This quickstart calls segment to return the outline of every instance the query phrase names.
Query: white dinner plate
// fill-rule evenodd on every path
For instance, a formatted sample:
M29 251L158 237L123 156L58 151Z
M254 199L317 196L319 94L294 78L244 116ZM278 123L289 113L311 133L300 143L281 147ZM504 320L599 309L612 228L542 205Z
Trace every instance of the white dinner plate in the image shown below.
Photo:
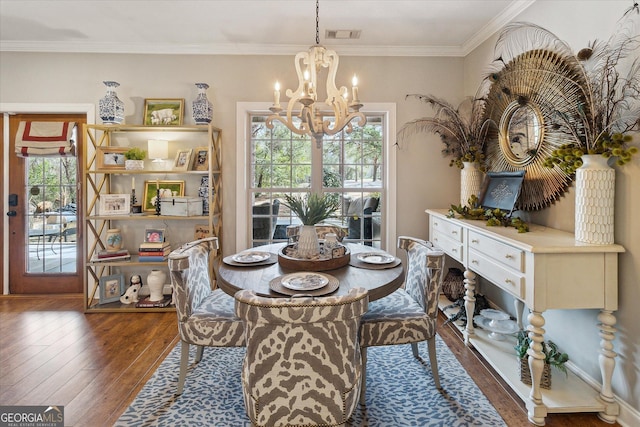
M282 286L292 290L301 291L307 291L319 289L325 286L329 283L329 279L326 276L319 273L307 272L290 273L283 277L281 281Z
M393 256L388 254L377 252L369 252L357 254L357 259L363 262L373 264L387 264L393 262L396 258Z
M232 256L232 260L239 263L255 263L264 261L270 258L270 253L266 252L256 251L245 251Z

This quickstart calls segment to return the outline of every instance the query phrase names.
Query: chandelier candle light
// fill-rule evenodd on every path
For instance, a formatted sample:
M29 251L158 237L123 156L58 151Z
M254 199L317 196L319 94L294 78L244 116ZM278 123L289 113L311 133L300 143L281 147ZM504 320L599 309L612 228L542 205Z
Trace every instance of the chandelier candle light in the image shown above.
M356 118L359 126L363 126L367 123L364 114L359 111L362 106L358 97L357 77L354 75L352 82L352 101L348 100L349 94L345 85L337 89L335 81L339 60L337 53L319 44L319 0L316 0L316 45L310 47L308 52L297 52L294 61L299 82L296 90L287 89L286 96L290 98L286 110L286 115L280 115L283 110L280 104L280 84L276 81L274 93L274 103L270 110L273 114L267 118L266 124L269 129L273 129L273 121L278 120L294 133L300 135L308 135L316 141L317 147L321 147L324 135L333 135L341 131L346 127L346 132L350 133L353 129L352 121ZM323 104L328 109L333 110L334 121L328 120L323 121L321 108L318 104L318 76L324 68L328 68L326 78L326 99ZM303 104L299 116L300 120L299 124L293 121L294 110L299 108L298 103Z

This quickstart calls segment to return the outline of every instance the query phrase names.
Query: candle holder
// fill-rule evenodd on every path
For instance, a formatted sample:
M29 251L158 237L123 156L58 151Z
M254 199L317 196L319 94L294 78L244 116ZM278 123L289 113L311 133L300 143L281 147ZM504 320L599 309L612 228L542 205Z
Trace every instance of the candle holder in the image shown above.
M157 188L156 200L155 207L155 215L160 216L161 214L161 203L160 190L161 189Z
M134 208L135 204L136 206L137 201L135 193L135 189L132 188L131 192L130 201L131 211L133 214Z

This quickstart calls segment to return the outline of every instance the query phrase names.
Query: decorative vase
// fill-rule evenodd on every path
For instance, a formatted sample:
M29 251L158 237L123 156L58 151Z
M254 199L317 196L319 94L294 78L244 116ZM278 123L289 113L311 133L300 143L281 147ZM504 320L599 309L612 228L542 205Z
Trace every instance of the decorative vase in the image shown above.
M105 96L99 100L99 114L104 124L119 124L123 122L124 118L124 104L117 96L115 90L119 85L119 83L112 81L106 81L102 82L107 86L107 92Z
M213 109L212 103L208 99L206 93L206 89L208 89L209 85L205 83L196 83L196 88L197 86L199 92L196 98L192 103L193 115L194 120L196 124L207 124L212 121Z
M164 299L163 290L165 284L166 274L161 270L152 270L147 277L147 284L150 290L150 294L149 301L160 301Z
M143 170L144 168L144 160L125 160L125 169L128 170Z
M483 173L478 168L476 162L463 162L463 168L461 171L461 185L460 202L461 206L466 206L470 197L474 195L478 196L479 194L483 178Z
M303 225L300 229L297 250L298 258L302 258L309 259L319 255L320 251L320 246L316 231L315 226L311 225Z
M117 228L107 230L105 242L106 242L106 250L109 252L113 252L117 251L121 249L123 245L121 230Z
M580 242L605 245L614 243L614 212L615 190L615 170L608 165L607 158L600 155L582 155L583 165L576 170L575 224L575 239Z

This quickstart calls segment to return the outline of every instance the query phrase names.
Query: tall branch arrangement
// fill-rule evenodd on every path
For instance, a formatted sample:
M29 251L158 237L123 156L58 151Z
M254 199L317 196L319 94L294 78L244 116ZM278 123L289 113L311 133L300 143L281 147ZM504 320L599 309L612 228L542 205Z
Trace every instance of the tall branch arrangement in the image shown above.
M573 106L572 111L555 111L554 118L555 124L570 136L570 143L557 150L544 164L550 167L557 165L567 173L572 173L582 164L581 156L585 154L601 154L605 157L617 157L617 164L622 165L628 162L639 149L631 144L632 140L631 132L640 131L640 59L636 56L630 63L626 60L640 48L640 36L634 28L634 20L640 11L636 2L618 22L616 31L607 41L591 41L588 46L575 53L568 44L549 31L535 24L524 22L516 22L505 27L496 43L496 59L494 66L503 66L516 54L534 48L547 48L566 56L575 66L575 78L567 78L566 86L560 89L564 91L578 90L582 94L580 105ZM620 70L620 65L629 67L624 75Z
M451 157L450 167L454 165L463 169L463 162L475 162L484 170L484 154L483 149L486 138L493 121L485 115L486 100L482 98L466 97L457 108L448 102L432 95L410 94L405 98L415 98L431 106L435 112L434 117L425 117L405 123L399 130L396 138L401 141L408 137L417 133L426 132L435 133L439 135L444 146L442 152L445 157Z

